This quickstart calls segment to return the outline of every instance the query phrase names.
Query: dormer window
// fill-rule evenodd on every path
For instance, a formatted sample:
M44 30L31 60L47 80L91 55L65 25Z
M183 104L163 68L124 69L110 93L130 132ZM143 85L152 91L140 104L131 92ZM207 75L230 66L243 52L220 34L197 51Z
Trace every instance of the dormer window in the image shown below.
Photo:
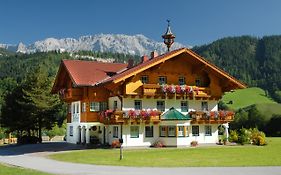
M185 79L185 77L179 77L178 83L180 84L178 85L185 85L186 84Z
M160 76L159 78L158 76L158 81L160 85L167 84L167 77L165 76Z
M148 84L149 80L148 76L144 75L145 76L141 76L141 82L144 84Z

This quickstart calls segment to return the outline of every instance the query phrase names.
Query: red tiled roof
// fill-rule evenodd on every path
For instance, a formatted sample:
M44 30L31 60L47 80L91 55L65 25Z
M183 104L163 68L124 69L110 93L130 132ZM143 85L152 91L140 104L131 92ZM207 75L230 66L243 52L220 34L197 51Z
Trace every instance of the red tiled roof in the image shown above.
M74 84L78 86L92 86L107 78L111 78L106 74L110 72L116 73L116 72L124 70L127 66L127 64L117 63L106 63L94 61L90 61L72 60L63 60L62 63L65 67L69 74Z

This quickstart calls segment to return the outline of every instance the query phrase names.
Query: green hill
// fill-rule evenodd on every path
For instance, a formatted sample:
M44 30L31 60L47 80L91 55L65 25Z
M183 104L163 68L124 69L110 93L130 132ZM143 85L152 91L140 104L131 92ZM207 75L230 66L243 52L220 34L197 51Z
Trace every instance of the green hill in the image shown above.
M268 104L257 104L256 107L260 112L263 116L265 116L268 121L272 116L274 114L281 114L281 104L276 103L274 104L266 103Z
M254 88L251 88L236 90L233 92L229 92L224 95L222 99L223 102L230 108L236 110L240 108L244 108L249 106L251 105L258 104L258 107L261 107L261 110L263 105L270 106L268 107L263 107L264 109L264 111L275 109L275 107L281 104L278 104L274 101L266 96L265 91L262 89L256 87L252 87ZM281 111L281 106L280 109Z

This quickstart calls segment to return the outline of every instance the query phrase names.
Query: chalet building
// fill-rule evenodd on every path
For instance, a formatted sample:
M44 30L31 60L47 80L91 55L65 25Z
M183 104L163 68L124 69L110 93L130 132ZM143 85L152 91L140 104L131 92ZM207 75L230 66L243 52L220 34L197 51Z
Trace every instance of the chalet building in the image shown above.
M132 61L127 64L111 63L105 63L93 61L67 60L62 61L51 93L59 93L61 98L68 104L67 125L67 142L72 143L94 143L111 144L114 140L123 139L123 146L150 146L159 140L168 146L189 146L192 141L196 141L199 143L214 143L218 142L218 126L223 125L228 133L228 123L234 119L234 113L230 111L222 111L218 110L218 102L224 93L234 89L245 88L245 85L224 71L187 48L181 48L158 56L156 52L152 52L150 57L146 56L142 56L142 61L137 65L133 66Z

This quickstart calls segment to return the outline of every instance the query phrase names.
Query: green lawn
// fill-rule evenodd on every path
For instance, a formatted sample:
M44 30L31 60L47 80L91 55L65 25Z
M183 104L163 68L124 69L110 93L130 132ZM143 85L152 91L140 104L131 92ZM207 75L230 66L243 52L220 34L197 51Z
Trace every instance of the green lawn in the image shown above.
M268 146L253 146L249 145L245 146L228 146L208 147L186 148L171 148L133 149L124 149L124 159L120 161L119 158L119 149L96 149L79 151L75 151L50 155L50 158L57 160L71 162L90 164L105 165L130 166L134 166L167 167L176 167L199 166L281 166L281 159L280 155L281 147L281 138L268 138Z
M28 169L25 169L17 167L11 166L0 164L0 174L3 175L51 175L49 174L40 172Z
M273 100L267 97L266 96L264 90L261 89L256 87L252 87L254 88L251 88L236 90L233 92L229 92L224 95L222 99L223 102L227 104L230 108L235 110L241 108L242 108L255 104L277 104ZM234 104L228 104L231 100L233 103Z

